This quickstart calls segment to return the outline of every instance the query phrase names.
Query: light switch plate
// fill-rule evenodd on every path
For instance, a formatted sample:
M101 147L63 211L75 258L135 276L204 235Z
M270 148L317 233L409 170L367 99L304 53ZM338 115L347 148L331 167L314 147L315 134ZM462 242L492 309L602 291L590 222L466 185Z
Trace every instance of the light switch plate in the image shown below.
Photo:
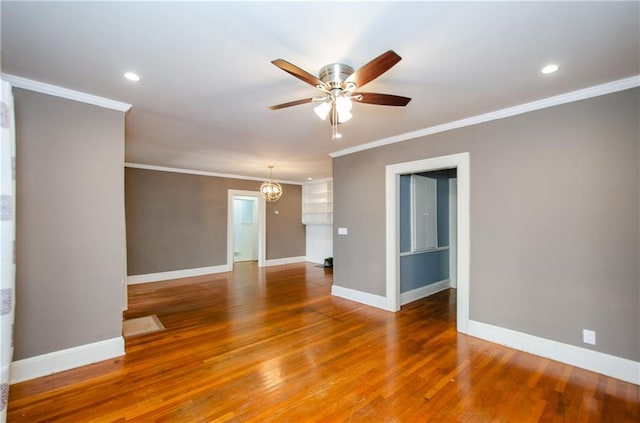
M586 329L583 329L583 342L587 344L596 345L596 335L595 331Z
M340 227L338 229L338 235L348 235L348 228L344 228Z

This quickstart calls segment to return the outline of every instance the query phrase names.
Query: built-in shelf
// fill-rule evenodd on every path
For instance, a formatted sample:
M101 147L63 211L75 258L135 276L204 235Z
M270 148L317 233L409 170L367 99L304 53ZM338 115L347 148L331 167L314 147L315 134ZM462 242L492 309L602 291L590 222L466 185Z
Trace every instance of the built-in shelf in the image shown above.
M306 225L332 225L333 221L333 203L332 180L325 180L325 181L306 183L302 186L302 223Z

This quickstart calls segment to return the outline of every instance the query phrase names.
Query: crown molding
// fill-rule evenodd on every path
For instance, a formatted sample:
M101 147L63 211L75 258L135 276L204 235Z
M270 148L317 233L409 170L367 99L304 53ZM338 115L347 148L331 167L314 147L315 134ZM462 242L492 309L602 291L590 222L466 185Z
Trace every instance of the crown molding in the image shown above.
M333 178L332 177L328 177L326 178L314 179L312 180L303 182L302 185L310 185L328 182L333 180Z
M547 98L467 118L382 139L340 150L329 154L330 157L334 158L366 150L451 130L509 117L559 105L608 94L634 88L640 86L640 74L631 77Z
M141 164L137 163L125 162L125 167L138 169L160 171L205 176L220 177L225 178L247 180L264 182L267 178L261 178L249 176L219 173L178 168ZM286 184L295 185L304 185L301 182L275 179L273 181Z
M2 73L2 78L10 83L14 87L72 100L114 110L120 111L125 113L131 109L132 105L102 97L97 96L49 84L9 74Z

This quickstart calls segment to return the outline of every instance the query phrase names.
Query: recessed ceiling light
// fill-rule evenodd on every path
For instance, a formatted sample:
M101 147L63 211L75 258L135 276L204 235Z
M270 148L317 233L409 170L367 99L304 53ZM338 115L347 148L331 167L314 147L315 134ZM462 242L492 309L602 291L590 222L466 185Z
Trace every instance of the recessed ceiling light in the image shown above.
M549 64L542 68L541 72L544 74L550 74L556 72L559 68L559 66L555 64Z
M312 177L309 177L306 179L310 181L314 179Z
M140 81L140 78L136 73L132 72L126 72L124 75L125 78L131 81L137 82Z

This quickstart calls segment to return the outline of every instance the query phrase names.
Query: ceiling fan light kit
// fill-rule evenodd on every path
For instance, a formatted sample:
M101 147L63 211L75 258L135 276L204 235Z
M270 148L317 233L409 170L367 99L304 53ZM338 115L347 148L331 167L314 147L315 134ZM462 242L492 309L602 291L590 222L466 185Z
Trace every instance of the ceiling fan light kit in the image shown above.
M319 105L314 108L314 111L320 119L325 120L327 119L328 115L332 108L331 101L328 101L323 98L319 101L323 101Z
M322 67L317 77L294 65L282 59L271 61L274 65L295 77L313 86L325 94L321 96L298 100L269 107L270 111L311 102L321 102L318 106L314 107L314 111L320 119L327 120L328 116L332 130L332 139L341 138L341 134L337 132L337 125L349 121L353 116L351 112L354 101L369 104L391 106L406 106L412 98L377 93L355 93L356 89L365 85L381 75L402 59L392 49L371 61L356 71L348 65L337 63L330 64Z

